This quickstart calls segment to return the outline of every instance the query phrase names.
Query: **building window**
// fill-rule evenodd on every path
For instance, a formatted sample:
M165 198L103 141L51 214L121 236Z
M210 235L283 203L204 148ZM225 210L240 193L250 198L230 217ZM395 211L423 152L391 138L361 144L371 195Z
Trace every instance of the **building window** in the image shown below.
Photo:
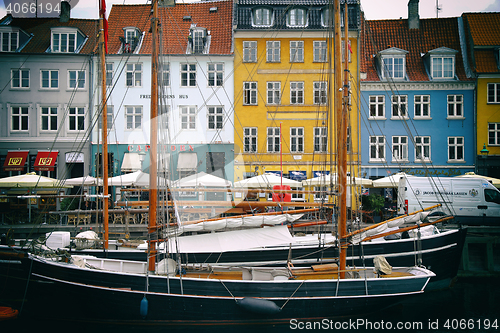
M85 130L85 112L83 107L70 107L69 110L69 130L72 131L80 131Z
M304 128L302 127L291 127L290 130L290 152L293 153L303 153L304 151Z
M57 113L58 115L58 108L56 107L41 107L41 130L44 131L57 131L58 118Z
M257 82L244 82L243 93L244 93L243 100L243 104L246 105L257 105Z
M448 137L448 161L451 162L460 161L464 161L464 138L462 137Z
M208 86L211 87L221 87L223 86L224 74L224 64L222 63L209 63L208 66Z
M30 82L30 71L26 69L12 69L11 72L11 88L29 88Z
M196 64L189 64L183 63L185 64L181 64L181 87L195 87L196 85Z
M194 106L181 106L180 109L181 125L181 129L187 129L192 130L196 129L196 107Z
M500 83L488 83L487 88L488 86L487 95L487 99L488 103L500 103Z
M112 129L114 120L114 106L112 105L107 105L107 129L110 130ZM102 116L99 116L98 119L98 123L99 129L102 129L103 127L102 120ZM96 106L96 110L99 110L100 113L103 110L100 110L100 106Z
M326 186L315 186L314 189L315 194L314 195L314 200L317 201L326 201L327 199L327 195L328 187Z
M316 62L326 62L327 60L327 42L325 41L313 41L313 61Z
M244 139L244 152L257 152L257 138L258 128L256 127L246 127L243 129Z
M272 12L270 9L266 8L258 8L253 10L253 25L256 26L271 26L272 24Z
M222 129L223 127L223 107L221 106L209 106L208 109L208 129L212 130L215 129Z
M408 138L405 136L393 136L392 139L392 155L393 161L397 162L400 161L408 161Z
M159 119L158 123L160 124L161 128L161 130L169 130L169 126L170 120L169 122L170 112L170 107L171 106L162 104L158 106L158 115Z
M85 71L68 70L68 88L73 89L81 89L85 88Z
M414 117L417 118L430 118L430 96L428 95L415 95L414 98Z
M291 63L304 62L304 42L302 41L290 41L290 61Z
M141 87L142 85L142 64L127 64L126 67L126 86L129 87Z
M326 8L322 10L321 21L322 19L322 26L327 27L333 26L333 15L330 15L331 11L327 8Z
M2 32L0 35L1 38L2 52L14 52L18 49L19 45L19 33L17 32Z
M454 57L431 57L432 65L432 78L444 79L442 78L449 79L454 78Z
M405 94L404 96L398 95L393 95L392 98L392 118L400 119L401 118L407 118L407 97Z
M385 96L383 95L377 95L375 96L369 96L369 108L370 112L369 117L371 119L385 119Z
M461 95L449 95L447 96L448 106L448 118L463 118L463 96Z
M267 104L276 104L276 105L280 104L281 84L281 82L267 82Z
M280 152L280 128L278 127L268 127L267 130L267 152Z
M205 46L207 38L206 35L206 29L191 29L190 35L189 38L189 42L191 43L191 47L192 53L196 54L200 54L204 53Z
M257 41L243 41L243 62L257 62Z
M266 44L266 61L269 62L280 62L280 41L267 41Z
M56 89L59 87L58 84L58 70L41 70L41 87L43 88L52 89Z
M159 77L159 83L161 87L170 87L170 63L162 63L160 66L159 74L158 79Z
M429 136L419 136L415 137L415 160L421 160L430 161L431 159L431 137Z
M142 127L142 106L127 106L125 107L126 115L125 113L126 123L126 129L128 130L141 129Z
M314 127L314 152L327 152L327 144L328 140L327 133L327 127Z
M57 53L75 52L76 46L76 33L52 33L52 52Z
M290 82L290 104L303 104L304 102L304 82Z
M488 145L500 145L500 123L488 123Z
M113 85L114 65L113 63L112 63L106 63L106 84L109 88L110 87Z
M403 57L384 57L383 60L383 67L382 71L383 75L384 78L401 79L405 78L405 58Z
M327 82L325 81L321 81L317 82L313 82L313 89L314 99L313 97L314 104L325 105L327 104Z
M23 131L28 131L29 129L29 108L27 107L11 107L11 130L16 132Z
M140 32L137 28L133 27L125 27L127 28L123 28L124 32L124 37L119 37L119 38L122 43L122 52L125 53L133 53L138 45L139 44L140 36Z
M299 8L294 8L289 10L287 18L287 25L291 27L305 27L307 23L307 12L305 9Z
M385 137L383 136L371 136L369 137L370 157L369 155L370 161L381 161L385 159Z

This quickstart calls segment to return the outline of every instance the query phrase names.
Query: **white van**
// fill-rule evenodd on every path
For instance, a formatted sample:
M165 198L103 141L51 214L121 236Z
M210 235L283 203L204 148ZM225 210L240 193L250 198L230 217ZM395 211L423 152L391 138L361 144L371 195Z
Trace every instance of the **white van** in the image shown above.
M442 204L441 207L433 211L455 216L455 220L459 223L467 225L500 225L500 191L486 180L481 178L439 177L401 177L398 188L398 203L397 201L398 214L402 214L411 213L418 210L438 204Z

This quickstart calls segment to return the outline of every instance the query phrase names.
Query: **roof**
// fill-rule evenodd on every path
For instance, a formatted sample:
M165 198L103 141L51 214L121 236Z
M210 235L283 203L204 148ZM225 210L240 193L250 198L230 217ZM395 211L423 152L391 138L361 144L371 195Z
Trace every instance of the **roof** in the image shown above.
M158 13L161 25L162 35L160 44L163 48L160 52L164 54L186 54L189 33L191 26L195 24L200 28L205 28L210 32L211 38L209 54L227 55L232 54L232 15L233 5L232 1L204 1L195 3L177 4L173 7L159 8ZM119 52L121 45L120 37L124 36L123 27L135 27L145 34L139 54L152 54L151 13L151 5L113 5L108 20L108 53L115 54ZM217 10L209 11L216 6Z
M60 22L58 18L17 18L6 15L0 22L8 22L10 19L10 23L1 26L17 27L28 33L33 35L28 44L19 52L24 53L44 53L51 47L51 28L58 27L72 27L77 28L88 37L88 38L79 54L92 54L97 47L97 36L99 20L93 19L71 19L67 22Z
M421 19L419 29L409 29L407 19L389 20L367 20L362 24L361 33L361 73L367 73L367 78L362 81L380 81L375 65L375 60L374 55L383 50L394 47L410 52L406 56L406 71L409 81L429 81L430 79L427 73L422 56L430 51L443 47L458 51L455 58L456 74L459 80L464 81L472 80L467 78L464 67L462 57L459 31L457 18L438 18L436 19Z

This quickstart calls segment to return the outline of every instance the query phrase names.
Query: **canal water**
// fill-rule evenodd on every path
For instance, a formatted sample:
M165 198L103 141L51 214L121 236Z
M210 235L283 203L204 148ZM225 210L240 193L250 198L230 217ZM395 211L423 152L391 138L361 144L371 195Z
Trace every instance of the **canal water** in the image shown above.
M219 325L188 325L167 326L151 325L136 327L119 323L100 325L86 323L92 318L82 318L82 322L68 322L63 318L59 321L48 321L38 320L34 322L29 319L29 315L22 314L17 320L0 322L0 332L34 332L39 331L72 333L77 332L136 333L141 332L187 332L234 332L238 333L287 332L309 332L313 331L350 332L431 332L435 333L444 332L500 332L500 279L470 279L458 279L451 288L435 291L427 291L421 295L416 295L393 307L382 311L375 309L373 313L368 314L362 313L343 318L327 318L309 322L292 320L284 324L275 324L263 323L252 325L225 326ZM76 300L68 300L68 304L62 306L71 306L71 302Z

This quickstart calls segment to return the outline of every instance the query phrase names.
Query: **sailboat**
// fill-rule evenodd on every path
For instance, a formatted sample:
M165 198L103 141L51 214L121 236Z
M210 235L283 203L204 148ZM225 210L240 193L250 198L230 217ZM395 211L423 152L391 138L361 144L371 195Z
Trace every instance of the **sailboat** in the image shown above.
M46 319L54 316L68 320L85 318L85 321L113 322L141 324L201 323L244 323L289 322L290 318L301 319L328 318L350 315L357 315L392 305L410 295L422 293L434 273L426 268L416 266L396 268L388 265L384 258L377 257L375 268L346 266L346 248L342 245L339 264L315 265L308 267L295 267L290 263L281 267L261 267L229 266L190 267L182 263L180 256L175 259L168 258L156 263L155 236L158 204L156 194L157 124L152 120L151 128L149 229L150 233L147 263L82 256L41 255L31 254L22 259L25 271L29 273L28 307L34 310L33 315L42 316ZM152 0L152 40L153 46L152 63L151 116L153 120L156 115L158 91L156 73L157 65L158 19L158 0ZM338 0L335 4L337 35L336 43L340 43L340 4ZM71 306L59 306L69 299L73 300ZM341 238L347 237L346 233L341 233Z

